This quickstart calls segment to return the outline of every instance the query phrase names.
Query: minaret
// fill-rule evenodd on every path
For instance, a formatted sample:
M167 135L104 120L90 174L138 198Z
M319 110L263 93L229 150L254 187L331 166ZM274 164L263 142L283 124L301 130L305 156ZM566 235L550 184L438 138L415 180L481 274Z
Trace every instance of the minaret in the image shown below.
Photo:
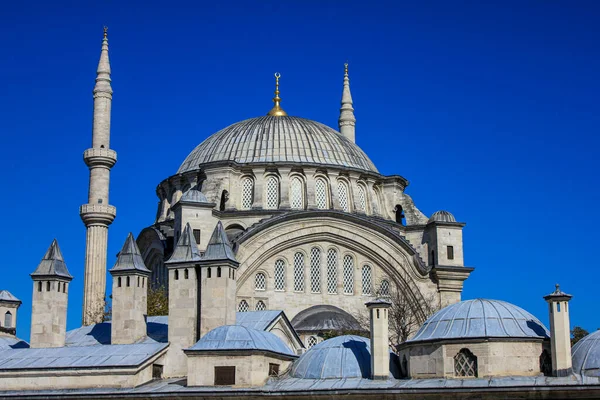
M355 131L356 119L354 115L353 103L350 88L350 84L348 72L348 63L344 63L345 68L343 90L341 102L340 116L338 121L340 133L354 143L355 141Z
M554 376L567 376L571 374L572 370L572 360L570 336L570 321L568 304L572 296L561 291L559 285L557 284L554 292L544 297L549 305L551 342L552 372Z
M108 49L107 29L105 27L100 60L98 65L96 83L93 91L94 105L92 147L84 152L84 160L90 170L88 202L80 207L80 215L87 229L86 236L86 247L83 310L82 324L87 325L102 322L105 304L107 241L108 227L113 221L116 215L116 207L109 205L109 188L110 170L117 161L116 152L110 149L110 122L112 95Z

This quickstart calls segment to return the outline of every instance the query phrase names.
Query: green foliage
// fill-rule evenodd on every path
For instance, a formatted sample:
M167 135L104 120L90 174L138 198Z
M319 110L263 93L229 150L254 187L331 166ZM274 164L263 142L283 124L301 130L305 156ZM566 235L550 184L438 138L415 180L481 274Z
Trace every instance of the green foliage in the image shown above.
M346 330L340 331L328 330L330 331L323 332L322 336L323 340L325 340L333 338L339 336L347 335L351 335L360 336L368 338L370 337L370 333L369 331L361 330Z
M572 346L576 344L581 339L589 334L589 332L582 328L578 326L575 326L571 332L571 344Z
M154 288L150 287L149 286L147 296L147 316L161 316L168 315L168 293L164 286Z

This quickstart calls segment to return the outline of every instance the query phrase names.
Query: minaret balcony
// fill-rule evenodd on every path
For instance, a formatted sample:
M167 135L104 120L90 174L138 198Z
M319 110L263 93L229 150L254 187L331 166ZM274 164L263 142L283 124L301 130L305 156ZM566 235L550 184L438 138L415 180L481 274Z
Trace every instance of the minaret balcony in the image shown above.
M97 204L85 204L80 207L80 216L86 226L93 224L110 225L114 220L116 216L116 207L111 205Z
M95 167L99 166L101 167L112 168L117 160L117 154L114 150L110 149L100 148L90 148L85 150L83 156L85 162L88 167Z

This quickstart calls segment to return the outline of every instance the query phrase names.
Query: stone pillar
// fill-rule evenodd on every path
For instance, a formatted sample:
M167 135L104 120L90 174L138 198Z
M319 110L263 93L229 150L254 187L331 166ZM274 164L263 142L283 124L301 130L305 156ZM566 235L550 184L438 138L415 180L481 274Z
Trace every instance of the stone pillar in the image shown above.
M236 279L236 266L227 263L215 262L202 263L201 287L200 292L201 299L200 324L200 337L204 336L208 332L220 326L227 325L234 325L236 321L236 292L237 288ZM207 275L210 269L210 277Z
M389 347L389 321L388 316L391 303L386 300L379 299L366 303L370 314L371 357L371 378L374 380L388 380L390 371L389 366L390 362Z
M291 168L278 168L281 175L281 184L280 191L281 189L280 209L290 209L290 176Z
M469 276L474 269L470 267L440 266L435 266L431 271L434 278L437 283L440 303L440 308L456 303L461 301L461 296L464 282Z
M308 210L313 210L318 209L316 203L315 188L316 178L315 176L317 171L313 170L305 170L306 182L306 201Z
M253 171L254 177L253 197L253 201L252 208L255 209L264 209L265 207L264 197L265 185L265 180L264 171L260 172L261 171Z
M572 372L572 364L570 334L570 313L568 304L572 296L561 291L558 283L554 292L544 297L549 304L551 340L552 372L554 376L569 376Z

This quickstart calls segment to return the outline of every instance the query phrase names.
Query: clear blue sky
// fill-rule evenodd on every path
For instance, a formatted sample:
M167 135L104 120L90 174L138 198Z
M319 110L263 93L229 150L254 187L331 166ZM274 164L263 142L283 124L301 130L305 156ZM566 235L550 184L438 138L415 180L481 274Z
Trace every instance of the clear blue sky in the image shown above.
M477 268L465 285L464 298L484 297L512 301L547 322L547 308L542 296L552 291L556 282L573 295L571 323L592 330L600 327L596 227L600 191L598 184L600 33L600 3L591 1L486 1L358 2L344 1L116 2L5 2L0 15L2 30L0 117L1 124L3 237L1 242L0 285L23 300L18 323L19 336L28 339L31 301L31 274L55 236L74 279L69 300L69 330L80 324L85 232L77 208L87 200L88 171L81 154L91 143L92 93L103 25L108 25L114 90L112 143L120 159L111 172L111 202L119 211L109 233L109 268L130 230L136 235L154 220L157 204L155 185L175 172L188 153L209 135L236 121L265 114L272 106L273 72L281 72L282 105L287 112L337 127L344 61L348 60L357 119L357 141L384 174L401 174L411 182L407 191L426 215L445 208L467 224L464 232L465 264Z

